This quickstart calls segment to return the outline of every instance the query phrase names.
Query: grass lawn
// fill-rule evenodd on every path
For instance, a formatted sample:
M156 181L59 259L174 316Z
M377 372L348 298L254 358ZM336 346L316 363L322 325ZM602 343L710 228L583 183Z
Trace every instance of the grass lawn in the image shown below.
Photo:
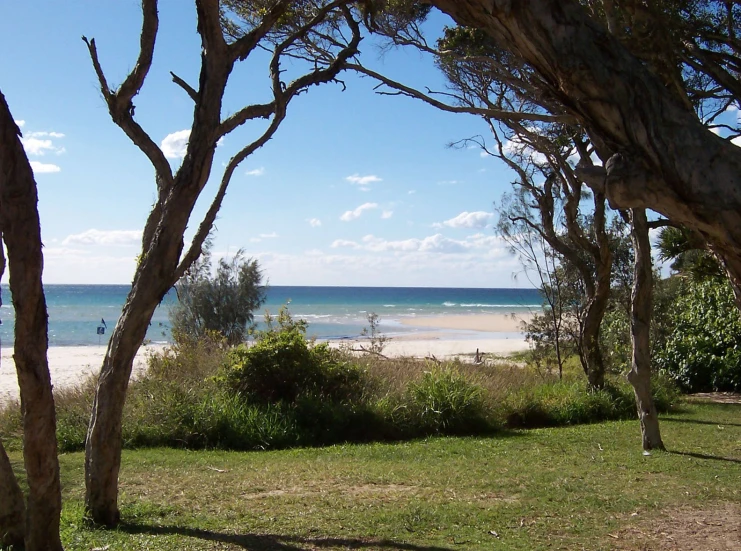
M720 550L741 549L741 404L694 403L662 418L663 439L671 451L642 456L637 421L612 422L564 428L521 431L490 438L436 438L397 444L346 445L323 448L250 453L187 451L158 448L124 452L121 479L122 526L115 531L91 530L82 524L83 456L80 452L60 456L65 506L62 521L63 541L67 549L141 550L146 549L237 549L260 550L347 549L429 551L456 549L596 549ZM15 451L11 457L20 469L21 456Z

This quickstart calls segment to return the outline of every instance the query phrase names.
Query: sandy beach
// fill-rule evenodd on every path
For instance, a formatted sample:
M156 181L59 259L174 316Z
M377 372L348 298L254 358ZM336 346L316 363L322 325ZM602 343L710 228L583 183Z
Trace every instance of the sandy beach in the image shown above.
M106 350L106 346L72 346L68 347L51 347L48 351L48 358L52 383L55 388L59 388L76 384L88 376L99 372ZM2 349L0 368L0 406L10 400L17 399L19 395L12 348ZM134 376L145 368L147 355L156 351L162 347L146 346L139 350L134 363L133 372Z
M412 318L406 318L400 323L426 330L420 332L406 333L394 337L385 345L384 354L390 356L405 356L421 358L431 356L442 359L464 355L471 356L477 352L504 355L528 348L521 333L521 322L530 316L525 313L513 315L478 314ZM98 372L106 351L106 346L49 347L48 356L52 382L56 389L76 384L87 376ZM19 397L12 348L3 349L0 367L0 405ZM160 350L162 345L141 347L136 358L133 373L134 377L145 368L147 355ZM363 344L363 340L330 341L335 346L348 345L355 346Z

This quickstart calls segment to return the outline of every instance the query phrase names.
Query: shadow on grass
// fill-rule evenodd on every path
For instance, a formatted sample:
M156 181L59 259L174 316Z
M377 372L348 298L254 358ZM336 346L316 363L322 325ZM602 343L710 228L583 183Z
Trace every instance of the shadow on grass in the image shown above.
M177 526L156 526L130 523L119 526L120 531L132 534L161 535L177 535L226 544L237 545L249 551L303 551L309 548L314 549L318 548L375 549L407 551L451 551L452 547L424 546L388 540L382 540L347 538L315 538L273 534L229 534Z
M696 419L692 419L671 417L665 417L660 419L661 422L674 422L679 423L696 424L718 426L724 426L741 427L741 423L719 422L708 421Z
M731 458L691 452L685 452L673 450L669 450L668 453L678 455L700 459L709 460L721 461L734 463L741 464L741 459Z

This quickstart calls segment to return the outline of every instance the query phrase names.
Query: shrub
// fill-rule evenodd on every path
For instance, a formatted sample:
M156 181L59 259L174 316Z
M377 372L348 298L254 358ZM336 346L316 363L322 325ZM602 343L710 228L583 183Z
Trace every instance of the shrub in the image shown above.
M420 380L410 383L407 394L409 419L415 428L425 434L469 434L484 431L491 428L484 405L484 392L482 388L454 370L437 368L430 371L425 372Z
M277 327L269 326L269 330L259 335L257 342L249 347L241 345L228 352L222 378L229 388L255 403L296 403L301 396L312 396L335 402L341 402L362 398L367 382L364 371L349 361L344 354L331 348L326 343L314 345L306 340L303 327L286 321Z
M261 284L262 274L255 259L244 259L242 250L238 251L230 262L222 258L218 263L215 276L211 275L211 256L207 246L202 256L180 280L175 286L178 302L170 308L170 318L174 340L199 340L211 332L219 333L231 346L243 342L248 335L248 324L253 323L253 312L265 301L264 288Z
M733 299L733 293L727 281L709 280L702 282L693 282L687 286L687 292L678 298L671 313L674 324L673 332L668 336L664 349L658 354L656 363L686 391L741 391L741 318Z

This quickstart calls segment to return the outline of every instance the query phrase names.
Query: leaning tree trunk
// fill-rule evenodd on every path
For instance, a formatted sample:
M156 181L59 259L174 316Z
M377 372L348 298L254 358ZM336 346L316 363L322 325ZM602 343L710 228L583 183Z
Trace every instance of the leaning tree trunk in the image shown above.
M152 213L153 217L160 216L157 235L137 268L132 286L120 318L112 334L104 360L96 390L86 443L85 477L86 485L85 505L87 514L94 523L111 527L117 525L120 520L118 505L118 476L121 462L123 410L134 358L145 337L153 313L177 278L175 274L183 246L183 235L197 195L181 191L176 198L174 192L162 209Z
M446 12L460 25L481 29L505 49L518 55L536 71L547 90L582 124L592 137L601 141L610 150L620 154L598 174L582 175L590 186L605 192L613 208L651 208L675 222L698 231L724 260L735 290L741 295L741 148L714 134L701 123L693 111L679 101L646 66L600 25L593 21L576 0L430 0L431 4Z
M55 410L47 357L48 340L47 311L42 282L43 259L39 217L37 207L37 189L32 170L19 139L20 131L14 122L4 97L0 93L0 230L7 248L9 265L9 284L15 310L15 332L14 355L20 392L23 421L23 438L24 460L29 491L28 497L25 546L27 550L62 550L59 533L61 506L61 492L57 451Z
M627 377L634 389L642 436L643 450L665 449L661 437L658 417L651 391L650 325L651 319L653 275L647 217L644 209L631 209L632 227L631 237L633 241L635 258L634 271L634 281L631 302L632 365Z

